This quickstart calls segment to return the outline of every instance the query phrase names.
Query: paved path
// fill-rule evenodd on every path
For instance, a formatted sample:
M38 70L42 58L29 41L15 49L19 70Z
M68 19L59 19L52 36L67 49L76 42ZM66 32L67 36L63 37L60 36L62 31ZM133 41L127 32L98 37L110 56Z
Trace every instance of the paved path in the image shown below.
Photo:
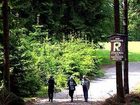
M74 104L69 103L70 99L70 97L68 95L68 90L64 90L63 92L57 93L54 95L54 101L53 105L58 105L60 104L54 104L57 103L61 103L61 104L60 105L71 105L69 104L74 105L99 105L97 104L92 104L92 102L98 101L102 101L107 98L116 93L116 77L115 66L110 67L105 68L104 67L105 75L103 78L99 78L95 80L93 80L92 79L90 88L89 93L89 98L90 102L88 103L84 103L83 99L82 88L79 84L76 88L76 89L74 97L76 104L72 103ZM136 62L132 63L129 63L129 82L130 92L134 88L136 84L140 83L140 62ZM36 102L36 105L52 105L50 104L46 104L48 103L48 99L41 99L43 100L39 100L37 104ZM83 104L78 104L78 102L81 103ZM61 102L65 102L65 104L62 103Z

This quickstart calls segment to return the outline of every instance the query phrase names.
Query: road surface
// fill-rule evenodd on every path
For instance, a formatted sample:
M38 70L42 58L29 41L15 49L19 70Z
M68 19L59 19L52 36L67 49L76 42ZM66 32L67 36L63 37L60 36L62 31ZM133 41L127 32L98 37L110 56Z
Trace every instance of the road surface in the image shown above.
M81 85L78 85L74 94L74 102L77 102L74 104L75 103L70 103L70 97L68 95L68 90L65 90L61 92L55 94L54 96L54 100L53 105L59 105L59 104L56 103L60 103L60 105L99 105L100 104L91 104L94 103L97 101L103 101L107 98L108 98L113 95L116 94L116 70L115 66L109 66L111 67L107 67L103 68L105 72L105 76L102 78L98 78L95 80L91 80L91 83L89 91L89 102L87 103L84 102L83 94ZM134 88L139 82L140 84L140 62L132 62L130 63L129 64L129 85L130 91L134 90ZM36 104L37 105L51 105L51 103L48 103L48 99L47 98L45 99L39 99Z

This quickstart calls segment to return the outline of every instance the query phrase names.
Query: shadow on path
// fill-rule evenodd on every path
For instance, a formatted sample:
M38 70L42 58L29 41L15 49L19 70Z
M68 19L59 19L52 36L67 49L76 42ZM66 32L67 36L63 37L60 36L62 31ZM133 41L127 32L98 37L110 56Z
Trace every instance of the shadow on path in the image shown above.
M33 105L101 105L102 102L100 101L95 101L97 102L93 101L85 102L81 100L75 100L74 102L70 102L70 100L66 100L60 99L59 100L55 100L52 102L46 101L41 104L39 101L39 104L37 103Z

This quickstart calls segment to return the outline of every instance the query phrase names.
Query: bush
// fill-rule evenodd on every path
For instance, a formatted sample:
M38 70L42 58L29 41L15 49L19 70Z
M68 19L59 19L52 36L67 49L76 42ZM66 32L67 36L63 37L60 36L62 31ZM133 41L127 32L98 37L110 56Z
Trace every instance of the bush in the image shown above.
M75 75L75 77L81 77L82 75L86 75L91 77L92 78L103 76L103 72L100 69L100 62L98 58L96 56L94 45L90 43L85 42L84 40L78 39L72 39L68 41L52 43L50 42L46 39L47 40L43 42L45 43L34 42L36 43L29 44L31 49L29 50L32 52L30 52L34 66L34 70L32 71L36 71L36 74L34 75L40 76L40 81L39 81L43 87L45 83L47 78L50 76L48 75L53 75L56 81L56 90L60 90L61 88L65 88L67 85L67 80L70 75ZM43 92L37 92L40 93L45 93Z
M26 31L24 30L20 30L20 32L15 32L13 29L13 37L10 39L13 39L11 43L16 45L13 45L14 51L12 48L11 70L11 75L12 73L14 79L11 79L11 83L12 91L19 96L34 96L38 94L42 95L45 92L39 92L45 89L43 89L43 88L49 75L53 75L54 76L56 80L57 90L61 89L66 87L67 78L72 74L78 76L76 77L80 77L83 75L87 75L93 77L98 77L102 75L103 74L99 67L101 62L97 59L95 51L95 45L91 43L81 39L75 39L71 38L70 40L66 41L60 42L55 39L49 39L45 36L47 36L47 32L43 32L39 29L40 30L36 29L32 32L28 32L29 34L30 35L25 35ZM16 37L15 38L16 34L20 34L20 38ZM44 36L42 37L40 36L41 32ZM18 42L19 43L14 43L14 42Z

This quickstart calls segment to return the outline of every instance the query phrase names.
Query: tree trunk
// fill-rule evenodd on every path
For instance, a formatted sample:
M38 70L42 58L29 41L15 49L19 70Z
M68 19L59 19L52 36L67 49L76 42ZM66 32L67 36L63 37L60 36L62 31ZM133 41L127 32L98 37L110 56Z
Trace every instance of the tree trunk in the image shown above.
M4 85L9 92L10 90L10 79L9 66L10 68L9 63L9 31L8 16L8 0L3 0L3 5L2 9L3 17L3 29L4 43L4 69L3 73Z
M116 79L117 93L117 98L120 103L123 103L124 101L124 92L123 88L122 73L122 62L120 61L116 61ZM114 0L114 19L115 25L114 23L115 31L114 29L115 34L120 33L120 20L119 5L119 0Z
M123 0L123 31L125 36L126 34L125 48L125 54L124 69L124 90L125 94L129 94L129 85L128 80L129 82L128 77L128 13L127 0Z

